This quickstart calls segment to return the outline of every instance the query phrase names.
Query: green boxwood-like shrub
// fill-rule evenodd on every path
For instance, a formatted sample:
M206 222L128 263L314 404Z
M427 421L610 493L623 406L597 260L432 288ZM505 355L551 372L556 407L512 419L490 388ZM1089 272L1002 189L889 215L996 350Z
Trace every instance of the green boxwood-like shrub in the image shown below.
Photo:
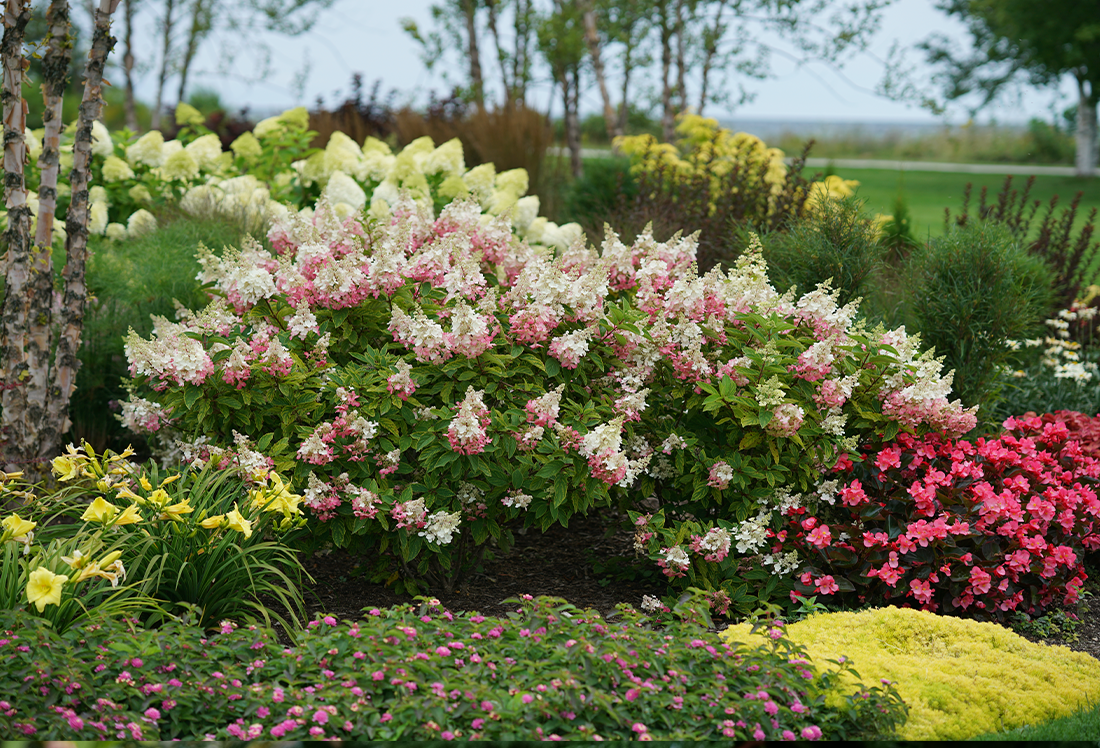
M294 647L282 647L268 630L225 623L212 635L175 620L154 631L111 619L58 635L35 618L0 611L0 733L45 739L368 739L373 740L492 739L850 739L887 734L904 719L904 707L891 686L866 688L851 681L851 666L817 668L780 634L758 648L733 648L708 631L698 609L687 604L680 626L656 631L625 605L615 623L557 600L525 597L522 606L503 620L472 614L451 615L432 600L382 611L374 609L360 622L339 624L331 616L312 622Z
M783 231L772 232L763 236L764 257L768 264L770 279L779 291L795 286L803 293L831 279L833 287L838 290L838 304L842 306L869 294L869 286L874 272L881 263L880 256L883 250L878 238L879 228L862 212L862 203L853 197L839 199L821 200L816 209L803 216L792 218Z
M1007 340L1033 337L1052 308L1054 274L1041 258L1033 256L1001 224L975 222L952 230L929 243L923 251L914 254L911 270L909 309L924 342L935 348L936 355L944 357L944 368L955 371L953 388L965 405L991 405L998 397L997 369L1011 357Z

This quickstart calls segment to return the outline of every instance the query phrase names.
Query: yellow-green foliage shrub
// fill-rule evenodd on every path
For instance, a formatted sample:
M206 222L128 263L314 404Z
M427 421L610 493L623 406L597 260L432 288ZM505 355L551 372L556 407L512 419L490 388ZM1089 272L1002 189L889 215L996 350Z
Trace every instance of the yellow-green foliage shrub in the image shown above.
M904 740L963 739L986 733L1044 722L1079 711L1100 700L1100 664L1093 657L1061 647L1035 644L999 625L936 615L930 612L890 607L854 613L847 612L816 615L787 627L788 637L805 648L814 662L846 655L867 684L882 678L892 680L909 708L909 719L897 735ZM762 636L752 634L749 624L741 624L722 631L723 639L757 645Z
M676 130L680 138L676 144L660 143L651 135L621 136L615 140L616 147L632 159L632 172L662 172L667 180L687 181L706 173L711 179L714 194L719 194L722 180L735 168L742 169L747 186L760 189L760 176L762 172L764 187L774 195L782 191L787 170L783 152L776 148L769 148L761 139L746 133L736 133L719 127L717 120L690 113L679 116Z

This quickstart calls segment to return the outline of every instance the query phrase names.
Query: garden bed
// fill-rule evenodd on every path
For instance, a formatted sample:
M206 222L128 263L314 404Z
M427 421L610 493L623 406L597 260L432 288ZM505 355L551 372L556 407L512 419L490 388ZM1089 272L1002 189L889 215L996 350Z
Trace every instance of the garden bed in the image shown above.
M502 616L514 609L502 601L524 594L561 597L582 609L595 609L606 617L614 614L620 602L639 607L643 595L660 597L668 592L662 576L650 573L652 564L642 558L635 559L633 536L614 515L575 518L568 529L555 526L543 533L532 530L523 535L517 533L515 546L507 553L488 558L465 590L450 594L434 593L451 612L476 611L485 615ZM361 560L341 550L303 558L303 565L314 580L304 595L309 619L321 612L347 621L359 619L364 608L385 607L412 602L413 596L397 593L389 585L366 582L361 571ZM1079 609L1080 624L1072 636L1058 631L1016 630L1031 641L1064 646L1100 659L1100 585L1095 577L1087 583ZM606 569L612 566L619 574L613 577ZM720 620L715 623L723 628L727 622ZM594 561L604 565L603 569L594 566Z

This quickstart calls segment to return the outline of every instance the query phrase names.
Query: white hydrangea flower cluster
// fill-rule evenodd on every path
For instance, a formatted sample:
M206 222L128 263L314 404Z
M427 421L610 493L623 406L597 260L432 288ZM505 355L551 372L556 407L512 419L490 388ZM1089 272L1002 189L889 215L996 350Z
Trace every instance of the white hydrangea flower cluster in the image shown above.
M797 551L792 551L782 554L766 554L762 557L761 562L765 567L771 567L773 575L780 576L786 576L798 570L801 564Z
M736 542L736 551L742 554L755 552L767 544L767 533L772 516L770 512L760 512L754 517L742 522L732 537Z
M448 513L441 510L428 516L426 526L417 534L429 542L447 546L452 540L453 534L458 533L461 520L461 512Z

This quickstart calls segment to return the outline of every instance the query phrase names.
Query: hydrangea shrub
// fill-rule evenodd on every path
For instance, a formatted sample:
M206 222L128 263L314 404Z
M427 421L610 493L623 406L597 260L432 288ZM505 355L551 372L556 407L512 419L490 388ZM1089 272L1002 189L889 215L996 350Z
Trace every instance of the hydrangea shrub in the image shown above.
M743 556L761 548L754 528L777 520L784 487L816 491L824 468L874 435L932 428L961 433L973 427L974 415L948 399L950 380L904 331L868 330L856 322L855 304L839 308L827 286L796 299L770 287L757 244L727 273L717 268L701 277L693 272L694 239L678 237L661 244L645 233L630 247L609 232L600 254L578 241L556 260L513 236L505 216L486 221L474 201L453 202L436 218L429 207L405 200L386 223L339 218L328 209L278 225L270 235L275 254L254 243L219 257L204 253L204 277L219 298L206 309L175 323L160 319L152 339L128 338L133 396L123 407L123 419L132 428L184 438L176 455L266 465L295 478L307 506L338 545L357 539L398 554L426 574L429 555L439 562L436 577L458 579L459 569L490 536L507 540L506 523L516 519L541 527L614 502L627 509L654 495L661 505L647 538L671 577L682 577L692 535L711 538L691 552L724 565L721 574L701 580L719 588L738 577L731 542Z
M313 135L305 107L298 107L260 121L223 150L219 137L203 126L203 117L193 107L181 102L175 113L179 133L169 141L156 129L139 136L127 130L112 133L99 122L94 126L89 232L115 240L149 234L158 228L154 212L172 204L194 217L231 219L250 232L265 232L272 222L299 211L311 216L316 199L323 195L341 219L363 210L386 219L403 192L436 214L452 200L463 197L476 200L488 215L511 214L514 230L532 243L565 250L581 232L579 224L558 225L539 215L539 197L527 194L530 182L524 168L498 172L491 162L466 169L461 141L454 139L438 146L428 137L419 138L395 154L388 145L372 137L360 144L341 132L334 133L324 149L309 148ZM37 214L37 167L30 167L28 205ZM40 132L27 134L32 165L41 149ZM62 167L71 157L71 135L61 146ZM61 214L67 204L67 183L59 182ZM65 234L59 227L59 242Z

